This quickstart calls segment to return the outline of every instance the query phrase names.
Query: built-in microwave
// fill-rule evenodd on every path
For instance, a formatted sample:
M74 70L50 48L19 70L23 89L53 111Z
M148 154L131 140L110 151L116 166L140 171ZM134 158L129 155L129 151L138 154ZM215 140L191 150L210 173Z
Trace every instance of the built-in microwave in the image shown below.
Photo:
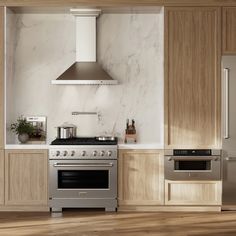
M165 173L165 179L172 180L221 180L221 154L220 150L192 150L186 149L184 150L165 150L165 158L164 162L165 168L164 175Z

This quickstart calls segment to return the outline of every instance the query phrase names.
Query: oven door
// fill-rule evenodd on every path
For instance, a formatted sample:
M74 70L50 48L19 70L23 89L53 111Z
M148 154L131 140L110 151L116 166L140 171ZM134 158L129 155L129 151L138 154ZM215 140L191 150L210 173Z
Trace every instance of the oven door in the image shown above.
M116 198L117 194L117 160L50 160L50 176L49 191L51 199L56 198Z
M220 180L221 176L220 174L221 172L221 162L220 157L214 156L165 156L165 179L174 180Z

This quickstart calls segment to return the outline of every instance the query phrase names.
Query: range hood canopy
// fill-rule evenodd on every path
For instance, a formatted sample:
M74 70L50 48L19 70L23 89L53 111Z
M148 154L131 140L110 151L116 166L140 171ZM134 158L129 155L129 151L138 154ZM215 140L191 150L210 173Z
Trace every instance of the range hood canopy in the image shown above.
M96 62L96 17L101 13L101 9L71 9L71 12L75 15L76 19L76 62L70 67L61 75L55 80L51 80L52 84L63 85L99 85L114 85L119 83L115 80Z

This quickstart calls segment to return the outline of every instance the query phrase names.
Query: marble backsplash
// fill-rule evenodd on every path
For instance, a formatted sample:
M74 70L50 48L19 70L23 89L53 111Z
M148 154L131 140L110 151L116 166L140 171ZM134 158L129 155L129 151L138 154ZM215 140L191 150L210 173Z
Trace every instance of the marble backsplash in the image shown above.
M163 89L164 85L163 64L163 35L164 29L163 12L156 14L102 14L97 21L97 60L111 76L119 81L119 86L96 86L52 85L50 80L55 79L75 61L75 21L74 16L63 14L17 14L8 16L8 37L7 42L11 42L7 47L8 62L7 69L7 111L6 118L8 127L19 115L47 115L47 127L48 143L56 137L56 127L64 122L74 123L78 128L78 135L82 136L111 134L119 137L122 143L126 119L135 119L137 128L139 143L163 143L163 129L164 125L163 116ZM99 116L95 115L88 115L72 116L72 111L87 112L98 112ZM7 143L14 143L15 137L8 129L7 134Z

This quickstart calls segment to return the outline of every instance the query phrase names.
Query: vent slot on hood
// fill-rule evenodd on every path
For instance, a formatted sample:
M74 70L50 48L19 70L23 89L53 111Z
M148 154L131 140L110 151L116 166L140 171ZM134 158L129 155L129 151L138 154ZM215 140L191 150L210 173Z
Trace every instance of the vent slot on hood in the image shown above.
M76 62L61 75L55 80L52 80L52 84L65 85L69 84L72 85L113 85L118 84L117 80L112 79L108 73L96 62L96 18L99 14L98 13L99 9L95 9L94 14L92 10L88 8L88 13L87 15L85 9L78 9L78 13L75 10L71 11L75 14L76 20ZM82 11L80 15L80 10Z

